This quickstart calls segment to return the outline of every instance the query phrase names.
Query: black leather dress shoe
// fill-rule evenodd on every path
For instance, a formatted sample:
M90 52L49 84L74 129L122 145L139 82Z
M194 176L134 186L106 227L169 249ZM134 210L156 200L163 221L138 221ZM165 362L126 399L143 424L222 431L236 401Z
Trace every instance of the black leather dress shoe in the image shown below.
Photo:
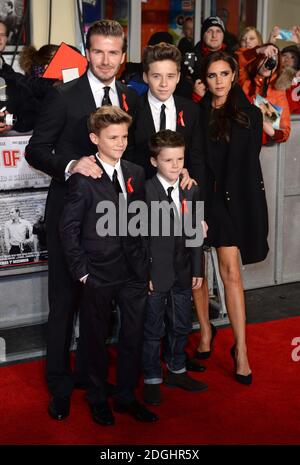
M115 419L113 415L112 411L108 403L106 402L105 402L100 404L90 405L90 408L93 420L98 424L102 425L103 426L111 426L115 424Z
M147 404L158 406L161 402L161 397L160 384L146 384L144 385L143 396L144 402Z
M48 412L51 418L55 419L56 420L62 420L69 416L70 410L70 398L68 397L58 397L54 396L50 401L48 405Z
M207 384L200 381L196 380L189 376L188 372L178 373L174 373L168 370L164 379L165 386L173 387L177 387L189 391L206 391L208 388Z
M140 403L136 400L134 400L134 401L128 404L124 404L117 401L115 401L114 406L114 408L115 412L122 413L127 413L133 417L135 419L142 422L147 422L149 423L158 421L159 417L154 413L147 409L144 405Z

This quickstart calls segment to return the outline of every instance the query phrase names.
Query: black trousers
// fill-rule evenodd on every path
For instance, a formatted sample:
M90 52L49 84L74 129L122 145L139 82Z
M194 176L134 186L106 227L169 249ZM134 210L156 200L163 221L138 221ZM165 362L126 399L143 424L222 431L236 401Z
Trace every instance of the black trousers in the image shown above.
M104 402L107 398L108 355L106 348L106 340L108 336L111 311L111 302L113 298L119 306L121 323L117 349L116 386L114 398L123 403L131 403L135 398L134 393L141 370L142 355L143 333L147 299L147 283L131 280L114 286L104 287L98 287L92 278L88 278L83 291L80 314L80 334L86 350L87 362L87 369L89 380L89 387L87 391L87 400L91 405Z
M57 234L52 228L51 235L48 236L48 286L49 310L47 332L46 378L49 390L52 395L62 397L70 396L73 388L73 378L70 366L70 347L73 330L74 318L79 309L79 302L82 285L74 282L67 267L57 230ZM82 351L82 343L79 339L75 362L75 371L84 374L85 366L85 361L84 348Z

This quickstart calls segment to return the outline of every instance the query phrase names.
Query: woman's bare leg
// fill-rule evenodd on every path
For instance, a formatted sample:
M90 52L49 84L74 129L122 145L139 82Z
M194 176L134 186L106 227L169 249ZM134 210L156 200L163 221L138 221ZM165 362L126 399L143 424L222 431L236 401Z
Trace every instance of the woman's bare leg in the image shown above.
M193 300L197 315L200 325L201 332L201 336L197 351L202 352L211 351L211 338L212 336L210 323L209 318L209 302L208 287L207 278L204 278L202 285L200 289L196 289L192 291L193 296Z
M246 336L246 318L244 293L241 274L239 258L239 252L237 247L221 247L217 249L220 274L224 285L225 298L229 319L231 324L234 336L236 348L237 373L243 375L248 375L251 371L247 357Z

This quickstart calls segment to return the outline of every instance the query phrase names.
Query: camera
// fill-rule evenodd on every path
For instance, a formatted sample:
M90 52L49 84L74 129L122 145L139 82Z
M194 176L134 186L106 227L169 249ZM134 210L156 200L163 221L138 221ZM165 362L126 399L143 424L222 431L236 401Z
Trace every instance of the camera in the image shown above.
M3 123L8 126L13 126L16 121L16 117L12 114L5 114L4 116L0 116L0 122Z
M277 59L275 57L271 57L267 59L264 64L265 69L272 71L275 67L276 69L277 63Z

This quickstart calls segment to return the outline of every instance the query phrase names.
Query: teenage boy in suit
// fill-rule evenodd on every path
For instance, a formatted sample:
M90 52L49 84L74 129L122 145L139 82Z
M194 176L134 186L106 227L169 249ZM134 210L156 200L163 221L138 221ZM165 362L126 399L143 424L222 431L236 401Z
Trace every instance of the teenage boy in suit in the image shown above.
M139 98L133 127L135 148L133 161L144 167L147 180L155 174L155 169L151 164L148 144L151 136L160 130L167 129L179 132L184 136L185 144L185 166L188 170L191 177L195 179L198 184L203 199L204 166L199 124L198 106L190 100L173 94L180 79L181 55L180 51L173 44L161 43L156 45L145 47L142 60L144 72L143 79L149 86L148 92ZM193 165L190 164L193 159ZM192 171L190 166L194 167Z
M158 417L137 401L134 393L140 370L144 320L147 296L147 273L148 269L147 250L140 236L120 235L119 211L123 212L134 201L144 199L144 174L142 168L130 162L120 159L127 146L128 128L131 122L131 117L118 107L104 106L92 114L89 119L90 139L98 148L96 159L103 172L101 180L79 174L72 175L69 180L69 190L60 224L60 231L62 243L69 269L75 282L84 282L83 293L80 308L80 327L87 358L87 371L89 382L87 397L93 420L97 423L105 426L114 424L114 417L108 401L108 388L107 381L108 361L105 344L108 334L111 309L111 302L114 298L120 307L121 319L121 326L119 334L116 385L114 396L114 407L115 411L129 414L139 421L148 422L156 421ZM106 214L107 204L114 209L108 216L108 235L98 226ZM117 224L114 232L113 224Z
M190 377L186 370L186 359L185 350L188 335L192 327L192 288L197 289L201 287L203 274L202 267L202 242L201 231L197 227L197 220L201 229L200 216L197 201L200 201L199 188L194 184L190 190L183 190L180 186L180 174L184 165L184 151L185 145L183 135L170 130L162 130L152 136L149 143L151 156L150 160L157 173L153 178L147 181L145 186L147 203L151 220L151 229L154 224L154 209L158 202L164 202L162 210L162 218L158 222L159 233L155 235L151 232L149 236L150 268L150 280L144 336L143 355L144 385L144 399L146 403L157 405L161 402L160 385L163 380L160 359L160 350L161 338L165 335L165 359L167 366L167 373L164 381L168 386L177 387L191 391L203 391L207 389L207 385ZM186 231L184 218L187 214L192 215L192 222L198 242L189 243L191 233ZM163 226L164 222L168 218L171 227L167 234ZM165 305L168 298L169 304Z
M49 415L56 420L62 420L69 415L71 393L76 379L71 372L69 352L72 333L74 316L78 309L80 287L72 279L65 260L59 237L59 222L64 204L64 198L67 191L66 177L78 173L95 179L101 176L101 168L97 165L95 157L96 146L91 143L87 127L87 120L90 114L100 106L112 104L120 107L130 115L134 115L137 99L136 93L115 79L120 67L125 60L126 40L123 29L119 23L109 20L96 21L89 29L86 38L87 58L89 62L87 72L79 78L52 89L44 101L42 110L26 150L26 160L33 167L44 172L52 177L51 183L47 199L46 214L46 224L48 251L49 287L49 314L47 330L46 378L51 397L48 408ZM80 374L84 371L84 357L81 350L77 369ZM76 380L82 382L81 378Z

